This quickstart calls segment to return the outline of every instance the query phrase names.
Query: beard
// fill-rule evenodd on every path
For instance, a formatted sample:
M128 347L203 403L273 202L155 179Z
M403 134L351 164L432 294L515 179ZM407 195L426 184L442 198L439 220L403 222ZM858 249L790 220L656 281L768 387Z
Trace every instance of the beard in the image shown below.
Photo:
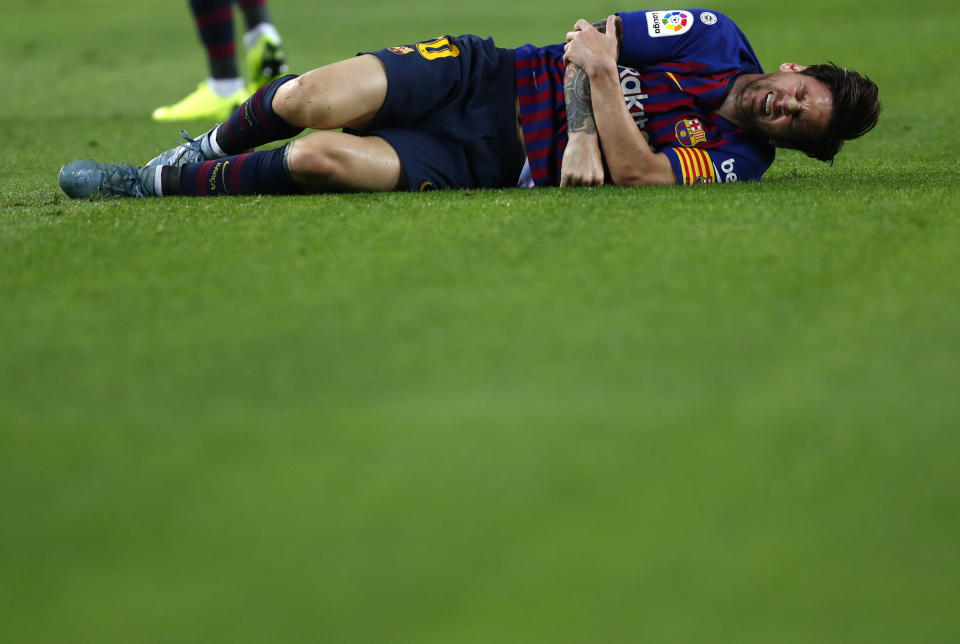
M765 134L758 124L758 118L754 104L750 97L774 91L775 87L763 76L745 81L738 87L733 88L734 111L741 129L751 136L770 140L769 135Z

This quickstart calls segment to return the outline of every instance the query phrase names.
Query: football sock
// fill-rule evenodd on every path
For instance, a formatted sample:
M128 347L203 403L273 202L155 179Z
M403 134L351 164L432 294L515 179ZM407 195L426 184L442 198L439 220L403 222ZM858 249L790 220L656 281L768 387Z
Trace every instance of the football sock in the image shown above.
M211 90L218 95L222 97L230 97L246 88L246 84L243 78L237 77L231 78L208 78L207 83Z
M180 194L179 182L180 172L180 167L170 166L157 166L159 180L155 180L155 190L156 196L162 197L167 196L175 196Z
M164 196L182 195L197 196L270 194L289 194L298 192L298 187L284 161L287 145L276 149L252 152L199 163L188 164L182 167L163 166L160 178L161 190Z
M243 44L248 51L253 48L261 37L265 36L272 41L278 43L282 40L278 31L272 23L267 22L263 22L251 28L243 35Z
M205 133L198 139L200 144L201 149L206 159L213 159L222 158L230 155L223 151L217 143L216 135L217 129L221 126L218 126ZM244 153L251 150L243 150L237 153Z
M272 105L273 98L281 85L297 77L297 75L287 75L261 87L232 114L229 119L216 128L214 137L217 145L225 154L237 154L273 141L288 139L300 133L304 128L291 125L274 112Z
M231 0L190 0L190 5L201 42L206 50L212 78L235 78L240 76L236 59L236 50L232 7Z
M269 22L269 18L265 0L239 0L238 3L244 15L246 25L248 30L251 30L262 22Z

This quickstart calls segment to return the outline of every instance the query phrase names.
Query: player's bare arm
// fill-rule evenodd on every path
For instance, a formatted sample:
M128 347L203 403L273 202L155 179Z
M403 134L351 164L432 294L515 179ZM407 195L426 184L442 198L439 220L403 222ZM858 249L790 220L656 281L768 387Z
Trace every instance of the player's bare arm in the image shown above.
M668 158L663 153L654 153L631 117L624 102L616 63L619 47L615 25L617 17L613 15L607 19L604 34L583 19L577 22L575 31L569 34L564 58L568 66L578 66L588 80L593 116L605 160L614 184L627 186L676 184L676 177Z
M564 81L564 90L568 127L568 143L564 153L561 175L561 186L579 186L602 185L604 178L604 169L592 106L589 78L581 67L573 63L566 66ZM617 15L615 19L618 50L622 39L622 20ZM593 24L601 33L605 33L607 24L605 20ZM567 34L565 41L569 42L577 29Z
M566 106L568 130L568 141L563 158L561 174L561 186L581 186L602 185L604 178L604 169L595 120L593 114L589 78L583 69L576 65L571 64L566 67L564 79L564 93Z

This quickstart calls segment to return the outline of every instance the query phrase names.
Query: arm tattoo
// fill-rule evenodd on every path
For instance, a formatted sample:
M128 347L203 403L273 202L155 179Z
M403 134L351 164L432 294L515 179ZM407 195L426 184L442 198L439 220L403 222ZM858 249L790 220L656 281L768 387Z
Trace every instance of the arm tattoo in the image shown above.
M585 71L580 67L574 64L569 64L566 69L564 81L564 89L568 124L568 128L571 133L583 131L587 134L595 134L597 129L591 101L591 90L589 78ZM616 22L616 30L618 50L618 55L622 42L622 19L617 15ZM606 33L606 19L592 24L602 33Z
M566 106L569 133L581 132L592 134L596 134L596 125L592 106L590 82L587 74L579 65L571 64L566 67L564 82L564 91Z

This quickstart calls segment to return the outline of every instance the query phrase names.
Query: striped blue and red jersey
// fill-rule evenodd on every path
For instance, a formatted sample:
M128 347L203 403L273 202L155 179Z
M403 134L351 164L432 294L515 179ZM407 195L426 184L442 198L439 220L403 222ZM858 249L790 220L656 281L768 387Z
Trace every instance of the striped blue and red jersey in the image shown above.
M682 10L620 12L623 23L623 40L618 64L622 91L629 112L655 151L665 153L670 160L679 184L689 184L759 180L774 160L775 149L768 141L751 135L716 113L734 79L743 74L764 72L746 37L730 19L718 12L692 9ZM562 156L568 139L563 84L563 44L540 47L525 45L514 50L517 95L532 184L539 186L559 185Z

